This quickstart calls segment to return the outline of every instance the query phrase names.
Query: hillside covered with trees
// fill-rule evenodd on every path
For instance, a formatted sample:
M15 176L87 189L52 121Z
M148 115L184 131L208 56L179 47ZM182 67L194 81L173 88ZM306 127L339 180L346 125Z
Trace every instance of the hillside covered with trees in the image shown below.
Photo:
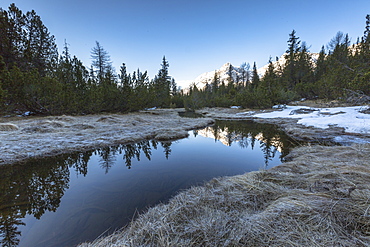
M54 38L34 10L24 13L12 3L7 11L0 8L0 88L1 112L16 113L31 112L35 114L85 114L103 112L127 112L155 106L160 107L169 107L177 89L175 82L169 75L168 69L169 64L164 56L161 67L156 77L150 80L146 71L137 70L130 74L126 72L126 65L122 63L119 74L115 74L109 54L98 41L91 51L92 64L90 68L86 67L78 58L69 53L69 46L66 41L60 55Z
M355 44L351 44L348 34L339 33L328 43L327 47L323 46L316 60L309 51L307 44L301 41L294 30L289 34L288 47L284 55L285 64L274 63L270 57L268 69L260 79L255 62L252 71L249 70L250 66L244 63L238 69L238 77L231 76L231 66L228 74L230 75L227 80L221 80L216 72L211 83L206 83L205 87L199 88L194 83L190 89L190 93L185 98L185 106L194 109L206 106L217 106L228 107L232 105L239 105L245 107L269 107L275 104L286 103L303 98L310 99L324 99L328 100L345 99L351 93L370 95L370 15L366 15L366 25L363 37L359 38Z
M285 103L302 98L340 99L346 97L348 90L370 94L370 14L366 18L365 34L352 45L349 36L340 32L329 42L326 49L322 48L317 61L313 62L307 45L298 38L294 29L289 37L284 66L274 67L274 63L270 60L268 69L262 78L259 77L255 63L251 72L248 66L241 66L243 77L235 79L231 77L226 81L221 81L216 74L212 82L202 89L193 84L186 93L178 89L174 80L169 74L169 63L164 56L160 68L155 78L149 79L147 71L138 70L131 73L127 73L125 62L121 66L118 74L115 73L109 54L98 41L91 51L92 66L88 68L75 56L69 53L69 45L66 41L60 55L54 38L34 10L24 13L12 3L7 10L0 9L0 113L5 114L19 114L26 113L54 115L61 114L89 114L103 112L129 112L151 107L185 107L190 110L206 106L224 106L239 105L245 107L267 107L279 103Z

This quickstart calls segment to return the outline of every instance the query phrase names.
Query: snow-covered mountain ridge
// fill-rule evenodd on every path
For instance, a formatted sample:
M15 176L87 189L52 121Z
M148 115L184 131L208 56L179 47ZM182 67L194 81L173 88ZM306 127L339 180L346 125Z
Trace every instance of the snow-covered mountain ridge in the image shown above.
M198 87L203 88L206 84L210 84L213 82L215 74L216 74L221 82L227 83L230 77L229 75L230 73L234 82L237 81L241 82L243 77L243 68L239 66L234 66L229 62L224 64L221 68L214 71L204 73L198 76L193 82ZM286 63L285 54L284 54L272 62L275 68L281 67ZM257 72L261 78L265 74L268 68L269 64L267 64L257 70ZM317 60L319 53L311 53L312 61L314 65ZM251 78L252 66L248 69L249 73L249 81Z

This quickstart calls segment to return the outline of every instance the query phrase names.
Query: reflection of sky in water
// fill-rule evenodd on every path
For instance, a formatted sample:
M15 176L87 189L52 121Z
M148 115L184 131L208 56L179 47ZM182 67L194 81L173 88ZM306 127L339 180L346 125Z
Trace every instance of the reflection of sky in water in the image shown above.
M69 187L62 196L60 205L55 212L46 211L39 221L29 214L22 220L27 226L18 226L18 230L21 231L20 246L72 246L80 242L94 239L106 230L110 233L128 223L136 213L148 207L167 200L179 191L194 185L199 185L215 177L241 174L249 171L262 169L268 160L268 168L280 163L280 153L276 152L276 147L267 145L266 138L262 138L260 143L256 137L253 146L251 138L242 140L232 139L235 141L228 146L223 144L223 140L217 140L199 135L201 131L190 132L190 137L170 143L154 143L149 141L131 146L122 146L132 151L131 170L126 166L128 157L124 158L125 151L117 149L115 154L111 148L103 149L90 156L87 168L87 175L79 174L74 168L69 168L70 176ZM137 147L146 148L148 157ZM140 154L140 161L138 161L135 154ZM244 145L246 141L249 145Z

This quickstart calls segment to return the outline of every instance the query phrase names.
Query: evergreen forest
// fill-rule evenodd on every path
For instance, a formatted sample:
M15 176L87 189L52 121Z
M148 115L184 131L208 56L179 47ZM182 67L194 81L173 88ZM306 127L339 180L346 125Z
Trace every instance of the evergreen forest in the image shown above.
M366 25L363 37L357 39L357 43L351 44L348 34L338 33L331 39L326 47L323 45L319 54L310 53L306 42L301 41L294 30L289 35L288 46L283 56L285 63L274 62L270 58L266 72L262 77L258 74L255 62L251 71L249 64L244 63L239 67L237 76L232 76L232 65L227 73L229 77L227 81L221 81L216 71L211 83L206 83L205 88L198 88L196 84L191 85L189 93L184 96L185 108L194 109L206 106L213 107L229 107L233 105L249 108L263 108L270 107L276 104L283 104L302 99L316 99L345 101L350 96L355 95L359 98L369 98L370 90L370 15L366 15Z
M34 10L24 13L15 4L11 4L7 10L0 8L0 114L26 114L47 115L70 114L90 114L106 112L129 112L154 107L168 108L173 107L182 107L192 110L207 106L209 107L239 105L246 108L261 108L288 102L302 98L313 99L317 98L330 100L346 98L349 92L355 92L366 95L370 95L370 15L366 15L366 24L363 37L357 39L356 43L352 44L348 35L340 32L314 57L306 43L301 41L294 30L289 34L288 45L285 55L285 63L281 66L275 66L271 58L266 73L261 77L257 72L256 63L252 69L244 63L238 68L240 77L235 78L230 75L228 81L221 81L216 73L211 83L202 88L194 84L186 91L178 89L174 79L169 74L169 63L164 56L157 74L150 80L147 71L138 70L131 73L127 73L125 63L122 64L117 75L114 69L109 54L97 40L90 52L92 63L88 68L75 56L69 53L69 44L65 41L60 55L54 37Z

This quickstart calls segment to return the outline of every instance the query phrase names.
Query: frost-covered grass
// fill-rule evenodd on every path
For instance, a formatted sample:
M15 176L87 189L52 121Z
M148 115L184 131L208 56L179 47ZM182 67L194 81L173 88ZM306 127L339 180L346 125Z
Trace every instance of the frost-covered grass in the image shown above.
M16 125L9 123L0 123L0 131L13 131L18 130L18 127Z
M156 139L162 141L187 137L189 130L204 127L214 122L214 120L209 118L189 119L182 118L177 115L179 110L165 109L156 109L158 110L147 111L129 114L113 114L78 116L70 116L15 118L0 118L0 122L7 122L5 123L0 123L0 164L8 164L26 160L32 157L52 156L63 153L78 151L82 151L106 146L136 142L146 139Z
M237 176L214 179L204 186L192 188L180 193L169 201L169 203L156 206L140 216L127 227L105 238L99 239L92 243L85 243L80 246L230 246L370 246L370 160L370 144L358 144L350 147L337 147L309 146L296 149L290 156L293 160L270 170L252 172Z

